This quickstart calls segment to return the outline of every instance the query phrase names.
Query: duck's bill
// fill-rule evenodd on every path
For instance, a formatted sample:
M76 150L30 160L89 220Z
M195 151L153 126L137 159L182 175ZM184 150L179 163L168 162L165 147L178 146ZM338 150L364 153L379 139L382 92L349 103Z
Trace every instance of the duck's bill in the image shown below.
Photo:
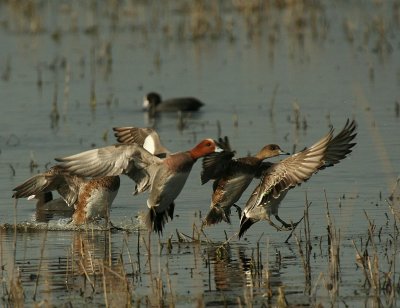
M285 152L281 150L279 151L279 155L291 155L291 153L289 152Z
M214 152L219 153L224 151L216 142L216 146Z
M149 109L149 105L150 105L149 101L145 96L143 103L142 108L143 106L143 110L145 110L145 111Z
M222 142L215 140L214 141L217 147L221 149L222 150L224 146L224 144Z

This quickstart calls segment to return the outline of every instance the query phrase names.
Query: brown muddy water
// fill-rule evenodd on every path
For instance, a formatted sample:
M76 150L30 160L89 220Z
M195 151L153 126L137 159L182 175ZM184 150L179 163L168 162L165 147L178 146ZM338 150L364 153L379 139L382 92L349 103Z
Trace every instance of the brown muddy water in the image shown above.
M258 306L397 306L400 293L398 210L400 206L398 180L400 161L400 1L211 1L0 1L0 75L1 111L0 115L1 299L2 306L40 305L45 306ZM30 176L45 169L58 157L114 143L111 127L129 125L142 126L155 125L166 145L176 151L190 148L201 138L228 135L239 157L253 153L266 143L277 143L287 151L299 150L323 136L332 124L338 131L349 117L358 122L357 144L351 156L336 166L322 171L306 183L289 192L281 206L280 215L285 220L297 220L303 216L308 198L308 216L288 240L290 232L278 232L265 222L256 223L240 241L235 236L240 221L234 214L231 225L223 224L199 232L202 217L209 207L212 185L200 185L200 161L195 167L178 199L174 220L168 223L162 238L138 229L137 214L145 208L145 196L132 197L133 182L125 176L111 212L111 220L130 231L98 231L99 227L90 225L84 230L67 230L65 218L56 216L47 224L37 222L34 203L21 199L16 206L10 190ZM152 124L141 110L142 97L149 91L158 91L166 98L177 96L196 96L206 104L202 111L179 120L176 114L162 115ZM251 192L250 187L238 204L243 207Z

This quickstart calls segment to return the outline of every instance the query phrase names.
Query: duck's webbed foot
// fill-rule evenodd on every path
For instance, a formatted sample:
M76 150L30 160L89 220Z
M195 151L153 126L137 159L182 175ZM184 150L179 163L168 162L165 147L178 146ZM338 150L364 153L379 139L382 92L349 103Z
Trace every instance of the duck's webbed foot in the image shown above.
M234 204L232 205L236 208L239 218L240 221L242 214L242 210L238 205Z
M288 230L283 226L277 226L270 218L266 218L266 219L270 225L276 229L278 231L283 231Z
M294 230L301 221L303 220L304 216L297 222L293 223L295 222L288 223L286 222L277 215L275 215L275 218L283 225L280 227L280 231L283 230Z

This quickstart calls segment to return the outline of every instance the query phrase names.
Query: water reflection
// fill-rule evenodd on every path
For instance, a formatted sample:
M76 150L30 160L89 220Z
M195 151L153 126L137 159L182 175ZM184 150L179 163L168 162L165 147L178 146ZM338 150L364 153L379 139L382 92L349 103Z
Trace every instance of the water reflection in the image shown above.
M0 91L5 99L2 105L0 138L2 223L9 224L17 220L17 232L9 225L0 225L1 253L2 303L9 306L44 304L76 306L112 304L112 289L116 289L123 305L129 300L123 289L128 288L134 305L220 305L226 304L259 306L278 303L279 290L283 285L289 305L360 306L396 305L399 295L398 278L392 286L394 291L387 292L386 283L400 274L394 265L399 262L398 244L399 190L392 192L393 180L398 177L399 153L398 141L399 117L398 30L400 23L400 6L397 1L254 1L161 1L156 4L143 1L54 2L0 1L0 38ZM153 237L150 251L134 236L121 232L109 235L89 226L75 235L55 216L38 214L34 223L26 224L33 212L19 208L18 217L10 206L10 188L57 156L113 142L110 127L123 125L156 126L171 149L179 150L205 136L230 136L235 147L243 154L265 142L283 142L284 149L300 148L332 122L337 123L353 114L360 125L359 147L344 168L322 176L327 180L304 186L287 199L282 209L284 215L301 215L305 189L312 203L311 233L319 238L326 233L324 189L328 182L327 196L341 232L339 292L337 298L331 298L324 279L329 265L326 241L312 241L311 281L305 280L304 269L297 246L282 244L287 236L273 233L274 248L282 255L276 261L272 250L256 242L266 226L260 225L244 240L223 248L207 243L174 243L172 251L160 250L159 245L171 235L167 231L161 239ZM157 90L168 96L193 95L204 99L205 107L197 114L180 116L176 114L163 115L152 121L141 111L138 103L148 90ZM198 177L194 176L187 183L187 195L183 194L178 214L183 218L208 207L209 189L201 189ZM379 262L371 272L385 282L384 289L367 287L363 271L355 262L354 240L369 244L361 247L372 255L375 246ZM131 185L118 198L111 217L113 221L125 220L136 214L137 207L132 207ZM372 243L367 233L368 225L364 210L381 231ZM191 230L191 219L176 219L170 229ZM211 240L222 240L223 232L216 227ZM30 151L39 157L29 170ZM388 208L385 195L389 197L395 219ZM44 233L44 229L63 230Z
M209 277L209 293L214 293L215 299L211 302L216 305L232 305L240 303L247 304L254 302L255 298L264 303L269 305L276 301L276 297L279 292L279 288L283 285L280 272L280 263L277 259L272 262L268 262L258 250L249 249L248 247L240 246L220 245L222 246L211 246L207 248L207 260L212 268L208 273L213 277ZM214 283L210 283L212 278Z
M127 306L131 301L131 296L130 291L132 287L130 279L126 275L123 262L119 255L115 253L115 249L109 232L96 232L94 233L74 232L72 239L70 259L66 259L66 287L70 290L77 292L84 297L92 297L99 292L104 292L105 302L110 305Z

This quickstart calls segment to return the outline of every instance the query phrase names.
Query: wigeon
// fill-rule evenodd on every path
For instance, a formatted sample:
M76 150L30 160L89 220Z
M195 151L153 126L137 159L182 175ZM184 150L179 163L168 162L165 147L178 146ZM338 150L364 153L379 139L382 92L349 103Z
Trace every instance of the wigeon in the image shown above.
M73 207L68 206L68 205L62 198L58 198L54 199L51 191L47 191L43 192L37 193L28 197L28 200L36 199L36 209L42 211L58 211L62 212L64 211L69 212L73 212Z
M184 112L196 111L200 109L204 104L199 100L193 97L186 97L174 98L168 99L163 101L158 93L150 92L145 97L143 103L143 109L149 112L150 115L154 115L159 112L175 112L179 111Z
M278 215L278 211L280 203L286 195L288 191L310 178L315 173L320 170L337 164L351 152L356 143L351 143L357 134L355 133L356 127L356 122L347 120L346 124L339 134L333 137L333 129L324 137L311 146L277 163L272 164L262 175L260 182L254 190L245 207L241 218L239 234L240 239L250 226L261 220L267 220L270 224L278 229L291 229L294 225L286 223ZM272 215L284 226L281 228L275 225L271 220Z
M220 139L219 141L225 152L212 154L203 159L203 168L201 176L202 184L206 183L210 179L214 179L210 210L202 224L207 226L221 222L223 220L230 224L230 214L232 206L236 207L240 217L241 213L240 207L235 204L240 198L250 184L254 177L260 177L261 171L270 166L272 163L262 163L265 159L281 155L286 155L290 154L283 151L277 144L270 144L265 146L257 153L253 156L249 156L235 159L232 158L233 152L231 151L228 139L225 136L225 141ZM232 152L232 156L228 155Z
M28 200L35 199L36 201L36 211L34 217L36 222L48 222L52 219L56 217L63 218L71 218L74 210L74 208L69 206L62 198L53 199L53 195L51 191L45 191L47 192L37 193Z
M173 214L175 205L174 202L182 190L194 163L200 158L211 153L222 150L213 139L205 139L189 151L168 154L165 158L161 158L151 153L138 144L119 144L91 150L64 158L55 159L61 162L61 166L70 172L82 176L96 177L103 176L116 176L124 173L136 182L134 194L149 190L149 195L147 201L147 205L149 210L145 218L145 222L148 229L162 234L163 228L169 217L173 220Z
M45 194L52 191L57 191L68 206L74 209L72 217L72 222L78 225L86 222L108 217L110 207L117 194L120 184L120 180L118 176L114 176L91 179L86 179L69 173L64 169L57 165L44 172L36 175L30 178L20 185L14 188L13 198L25 198L32 199L44 194L49 198L50 194ZM44 203L45 207L50 209L52 205L56 206L60 206L59 201L56 203Z

